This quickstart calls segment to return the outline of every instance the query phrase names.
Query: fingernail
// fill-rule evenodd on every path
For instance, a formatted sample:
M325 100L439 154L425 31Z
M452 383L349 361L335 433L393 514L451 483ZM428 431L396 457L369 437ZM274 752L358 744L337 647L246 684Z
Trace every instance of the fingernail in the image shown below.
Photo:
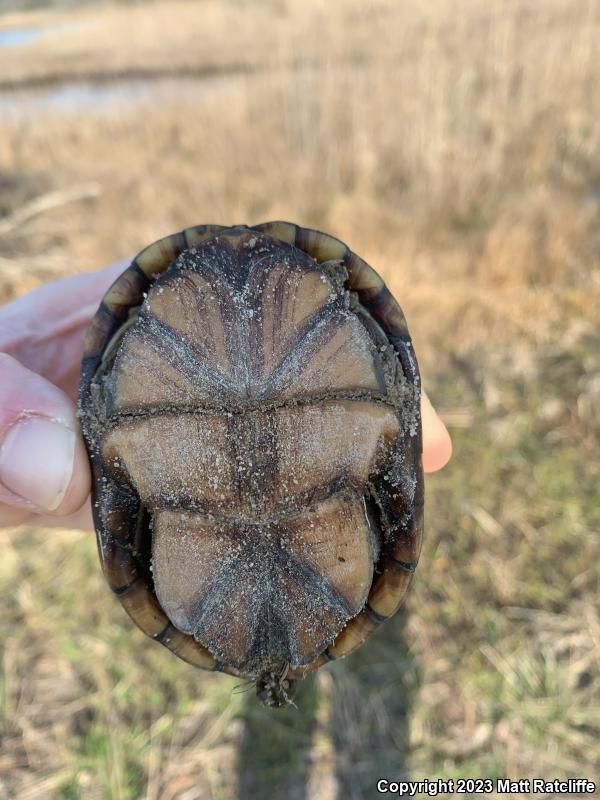
M64 498L72 476L76 438L75 433L62 425L42 417L29 417L18 422L10 428L0 448L0 482L10 491L41 509L52 511L56 510Z

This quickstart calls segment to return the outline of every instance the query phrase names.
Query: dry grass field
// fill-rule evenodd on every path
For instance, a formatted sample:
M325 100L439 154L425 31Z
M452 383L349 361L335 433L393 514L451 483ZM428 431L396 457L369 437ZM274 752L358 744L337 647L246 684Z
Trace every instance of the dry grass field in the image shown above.
M406 0L256 0L176 2L65 5L0 14L0 301L6 301L52 278L96 268L186 225L288 219L337 234L381 272L406 312L429 393L452 431L455 453L450 466L427 480L426 537L421 563L404 612L383 627L366 648L306 682L295 709L269 713L226 677L196 672L136 631L103 583L91 533L23 527L0 531L0 799L239 800L366 800L377 797L376 778L600 777L600 132L600 0ZM31 26L46 29L36 38L2 47L2 33Z

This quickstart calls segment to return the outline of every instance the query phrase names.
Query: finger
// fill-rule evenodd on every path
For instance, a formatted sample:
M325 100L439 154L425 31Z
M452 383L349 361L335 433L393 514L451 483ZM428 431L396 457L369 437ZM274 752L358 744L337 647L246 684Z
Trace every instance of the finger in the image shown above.
M85 531L93 531L94 527L89 498L77 512L63 516L58 516L51 514L42 514L0 503L0 527L8 527L29 524L38 527L45 527L69 529L77 529Z
M421 400L421 409L423 429L423 468L425 472L430 473L439 470L450 460L452 453L452 444L450 436L446 427L436 412L426 394L422 391Z
M0 353L0 503L32 512L49 512L56 515L67 515L79 510L89 493L90 483L89 465L73 404L63 392L40 376L28 370L10 356ZM5 524L0 517L0 524Z
M11 355L23 365L64 389L71 398L75 399L79 378L85 331L103 296L111 284L126 267L129 261L119 261L105 268L92 273L74 276L49 283L13 301L0 309L0 351Z

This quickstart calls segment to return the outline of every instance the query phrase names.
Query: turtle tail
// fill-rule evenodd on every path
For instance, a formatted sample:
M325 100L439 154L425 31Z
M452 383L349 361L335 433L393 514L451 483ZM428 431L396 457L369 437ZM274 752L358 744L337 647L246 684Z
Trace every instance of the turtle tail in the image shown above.
M261 673L256 682L256 692L257 696L266 707L279 708L289 705L296 705L293 701L299 681L296 679L291 679L287 677L289 666L288 664L282 671L268 671Z

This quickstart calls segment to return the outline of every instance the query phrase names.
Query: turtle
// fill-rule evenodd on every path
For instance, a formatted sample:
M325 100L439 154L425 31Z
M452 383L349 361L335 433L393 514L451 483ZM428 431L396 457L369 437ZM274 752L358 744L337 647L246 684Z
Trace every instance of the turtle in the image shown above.
M328 234L281 220L248 226L197 225L161 239L142 250L106 293L85 335L78 410L92 470L92 506L101 566L108 584L130 617L142 631L191 665L243 678L267 707L291 704L299 681L318 668L353 652L399 607L417 566L422 539L424 498L419 369L404 314L379 274L340 240Z

